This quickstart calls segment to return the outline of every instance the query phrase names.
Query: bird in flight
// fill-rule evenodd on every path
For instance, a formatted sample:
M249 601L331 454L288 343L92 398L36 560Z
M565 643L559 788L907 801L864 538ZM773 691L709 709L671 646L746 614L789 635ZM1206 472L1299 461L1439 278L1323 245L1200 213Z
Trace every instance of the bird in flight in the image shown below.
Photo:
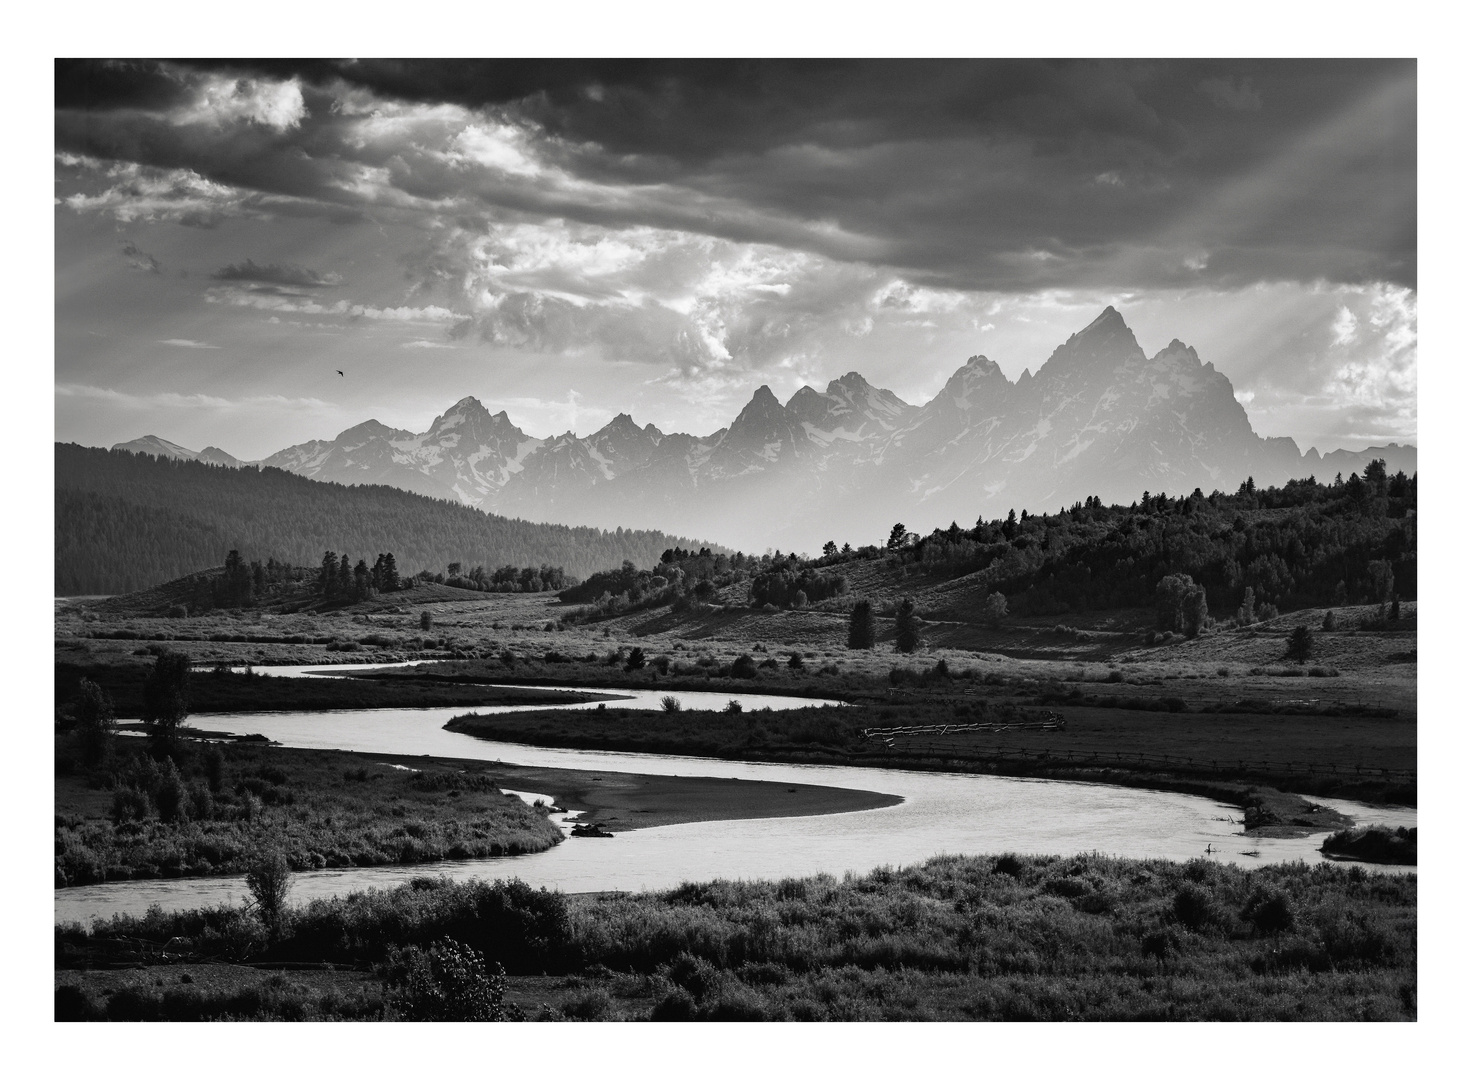
M345 377L344 372L343 370L339 369L337 369L337 373L341 376Z

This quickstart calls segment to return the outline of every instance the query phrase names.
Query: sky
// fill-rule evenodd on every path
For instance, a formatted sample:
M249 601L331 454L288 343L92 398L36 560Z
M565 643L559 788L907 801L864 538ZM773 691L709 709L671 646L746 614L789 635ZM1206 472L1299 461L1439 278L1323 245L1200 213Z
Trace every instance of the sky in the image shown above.
M728 423L762 383L782 398L854 371L920 405L970 356L984 354L1015 379L1113 303L1151 354L1178 337L1229 377L1257 432L1328 450L1417 440L1417 69L1414 61L308 61L258 62L58 61L55 68L55 438L103 446L149 434L250 459L372 419L418 432L466 394L538 436L592 432L622 411L664 430L707 434Z

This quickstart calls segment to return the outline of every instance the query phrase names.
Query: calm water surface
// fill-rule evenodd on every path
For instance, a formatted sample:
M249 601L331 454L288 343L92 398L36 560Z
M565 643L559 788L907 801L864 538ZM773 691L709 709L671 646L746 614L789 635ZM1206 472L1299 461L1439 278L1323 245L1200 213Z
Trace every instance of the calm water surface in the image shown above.
M287 746L401 755L435 755L577 770L734 778L857 788L899 795L905 802L885 808L824 816L690 823L621 833L614 839L574 838L540 854L400 867L310 871L294 876L293 902L397 884L421 874L445 874L456 880L512 877L567 892L660 889L712 878L762 878L867 872L878 866L911 864L937 854L1027 853L1069 855L1085 851L1134 858L1190 859L1215 849L1208 857L1249 867L1285 860L1323 861L1317 849L1323 834L1299 839L1250 839L1240 836L1239 809L1189 795L1068 782L816 765L763 764L656 755L554 749L490 742L442 729L454 715L544 709L546 705L468 709L463 707L278 714L212 714L210 729L262 734ZM248 895L241 877L121 883L55 890L56 921L87 921L117 912L140 913L155 902L168 909L241 901ZM747 708L812 706L813 699L668 691L576 688L623 697L614 707L658 709L660 698L671 693L688 709L719 709L735 696ZM1372 807L1340 800L1317 800L1364 823L1416 826L1415 809ZM524 798L554 800L558 793L517 792ZM564 707L596 710L596 702Z

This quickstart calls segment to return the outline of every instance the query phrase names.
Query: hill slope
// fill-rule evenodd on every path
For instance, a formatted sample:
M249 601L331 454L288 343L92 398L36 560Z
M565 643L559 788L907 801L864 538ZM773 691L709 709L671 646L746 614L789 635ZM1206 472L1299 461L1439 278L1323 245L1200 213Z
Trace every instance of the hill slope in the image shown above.
M316 566L327 549L372 561L377 553L392 552L402 573L442 569L453 560L474 567L559 565L576 578L631 560L640 565L653 564L667 547L700 547L698 542L657 532L538 524L489 515L473 508L384 486L347 487L310 480L275 469L239 469L193 461L59 444L55 445L55 588L58 595L132 592L221 563L227 550L238 549L245 559Z

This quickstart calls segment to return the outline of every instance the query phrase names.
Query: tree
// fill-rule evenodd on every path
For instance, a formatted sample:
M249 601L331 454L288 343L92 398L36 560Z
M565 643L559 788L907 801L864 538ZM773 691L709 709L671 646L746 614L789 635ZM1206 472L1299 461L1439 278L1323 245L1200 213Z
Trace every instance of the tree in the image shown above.
M170 753L174 748L177 737L177 730L189 713L188 683L189 677L189 658L183 654L167 650L159 654L144 684L141 719L148 725L156 748L164 753Z
M1249 585L1245 590L1244 598L1237 614L1237 623L1241 626L1247 626L1257 621L1257 615L1254 589Z
M903 523L897 523L892 529L889 537L886 543L886 550L893 552L901 550L904 547L906 539L906 530Z
M914 612L914 601L907 596L901 602L897 610L895 622L895 646L898 652L911 653L919 646L918 621Z
M1314 647L1312 631L1305 625L1299 625L1288 635L1286 655L1288 659L1296 661L1301 665L1306 661L1312 658Z
M318 580L318 589L321 595L326 599L334 598L337 594L337 575L338 561L336 553L329 550L324 553Z
M365 560L360 559L353 571L353 600L363 600L371 597L372 587L371 572Z
M757 666L752 656L748 654L742 654L733 661L731 672L733 677L748 679L757 678Z
M855 604L850 617L847 645L851 649L871 649L875 642L875 624L872 604L867 600L859 600Z
M832 539L823 544L822 553L824 557L832 558L838 554L838 549L836 544Z
M115 720L113 702L101 686L89 679L81 678L73 705L73 710L83 763L89 766L100 764L110 756L113 746L115 730Z
M641 669L646 666L646 657L641 647L635 647L631 649L624 666L625 670L630 672Z
M340 557L337 576L337 597L345 599L350 598L353 586L352 581L352 570L349 557L345 552Z
M1391 564L1388 560L1373 560L1368 563L1367 569L1369 578L1370 598L1372 602L1385 603L1390 599L1394 591L1394 573Z
M237 550L232 549L226 556L223 575L214 589L214 599L219 606L230 607L240 607L250 605L252 601L253 585L254 580L251 568L244 561Z
M1196 637L1207 617L1206 593L1204 587L1194 584L1190 575L1173 574L1164 576L1157 585L1156 595L1157 607L1157 624L1160 629L1182 633L1189 637Z
M433 626L433 617L431 612L427 609L421 611L419 623L421 631L429 631Z
M247 870L245 881L255 902L257 911L272 938L278 937L285 919L286 899L291 883L291 869L283 853L275 847L265 847L256 852Z
M1007 614L1007 603L1006 598L1000 591L989 594L984 602L982 613L984 621L990 626L995 627L999 626L1002 620Z

